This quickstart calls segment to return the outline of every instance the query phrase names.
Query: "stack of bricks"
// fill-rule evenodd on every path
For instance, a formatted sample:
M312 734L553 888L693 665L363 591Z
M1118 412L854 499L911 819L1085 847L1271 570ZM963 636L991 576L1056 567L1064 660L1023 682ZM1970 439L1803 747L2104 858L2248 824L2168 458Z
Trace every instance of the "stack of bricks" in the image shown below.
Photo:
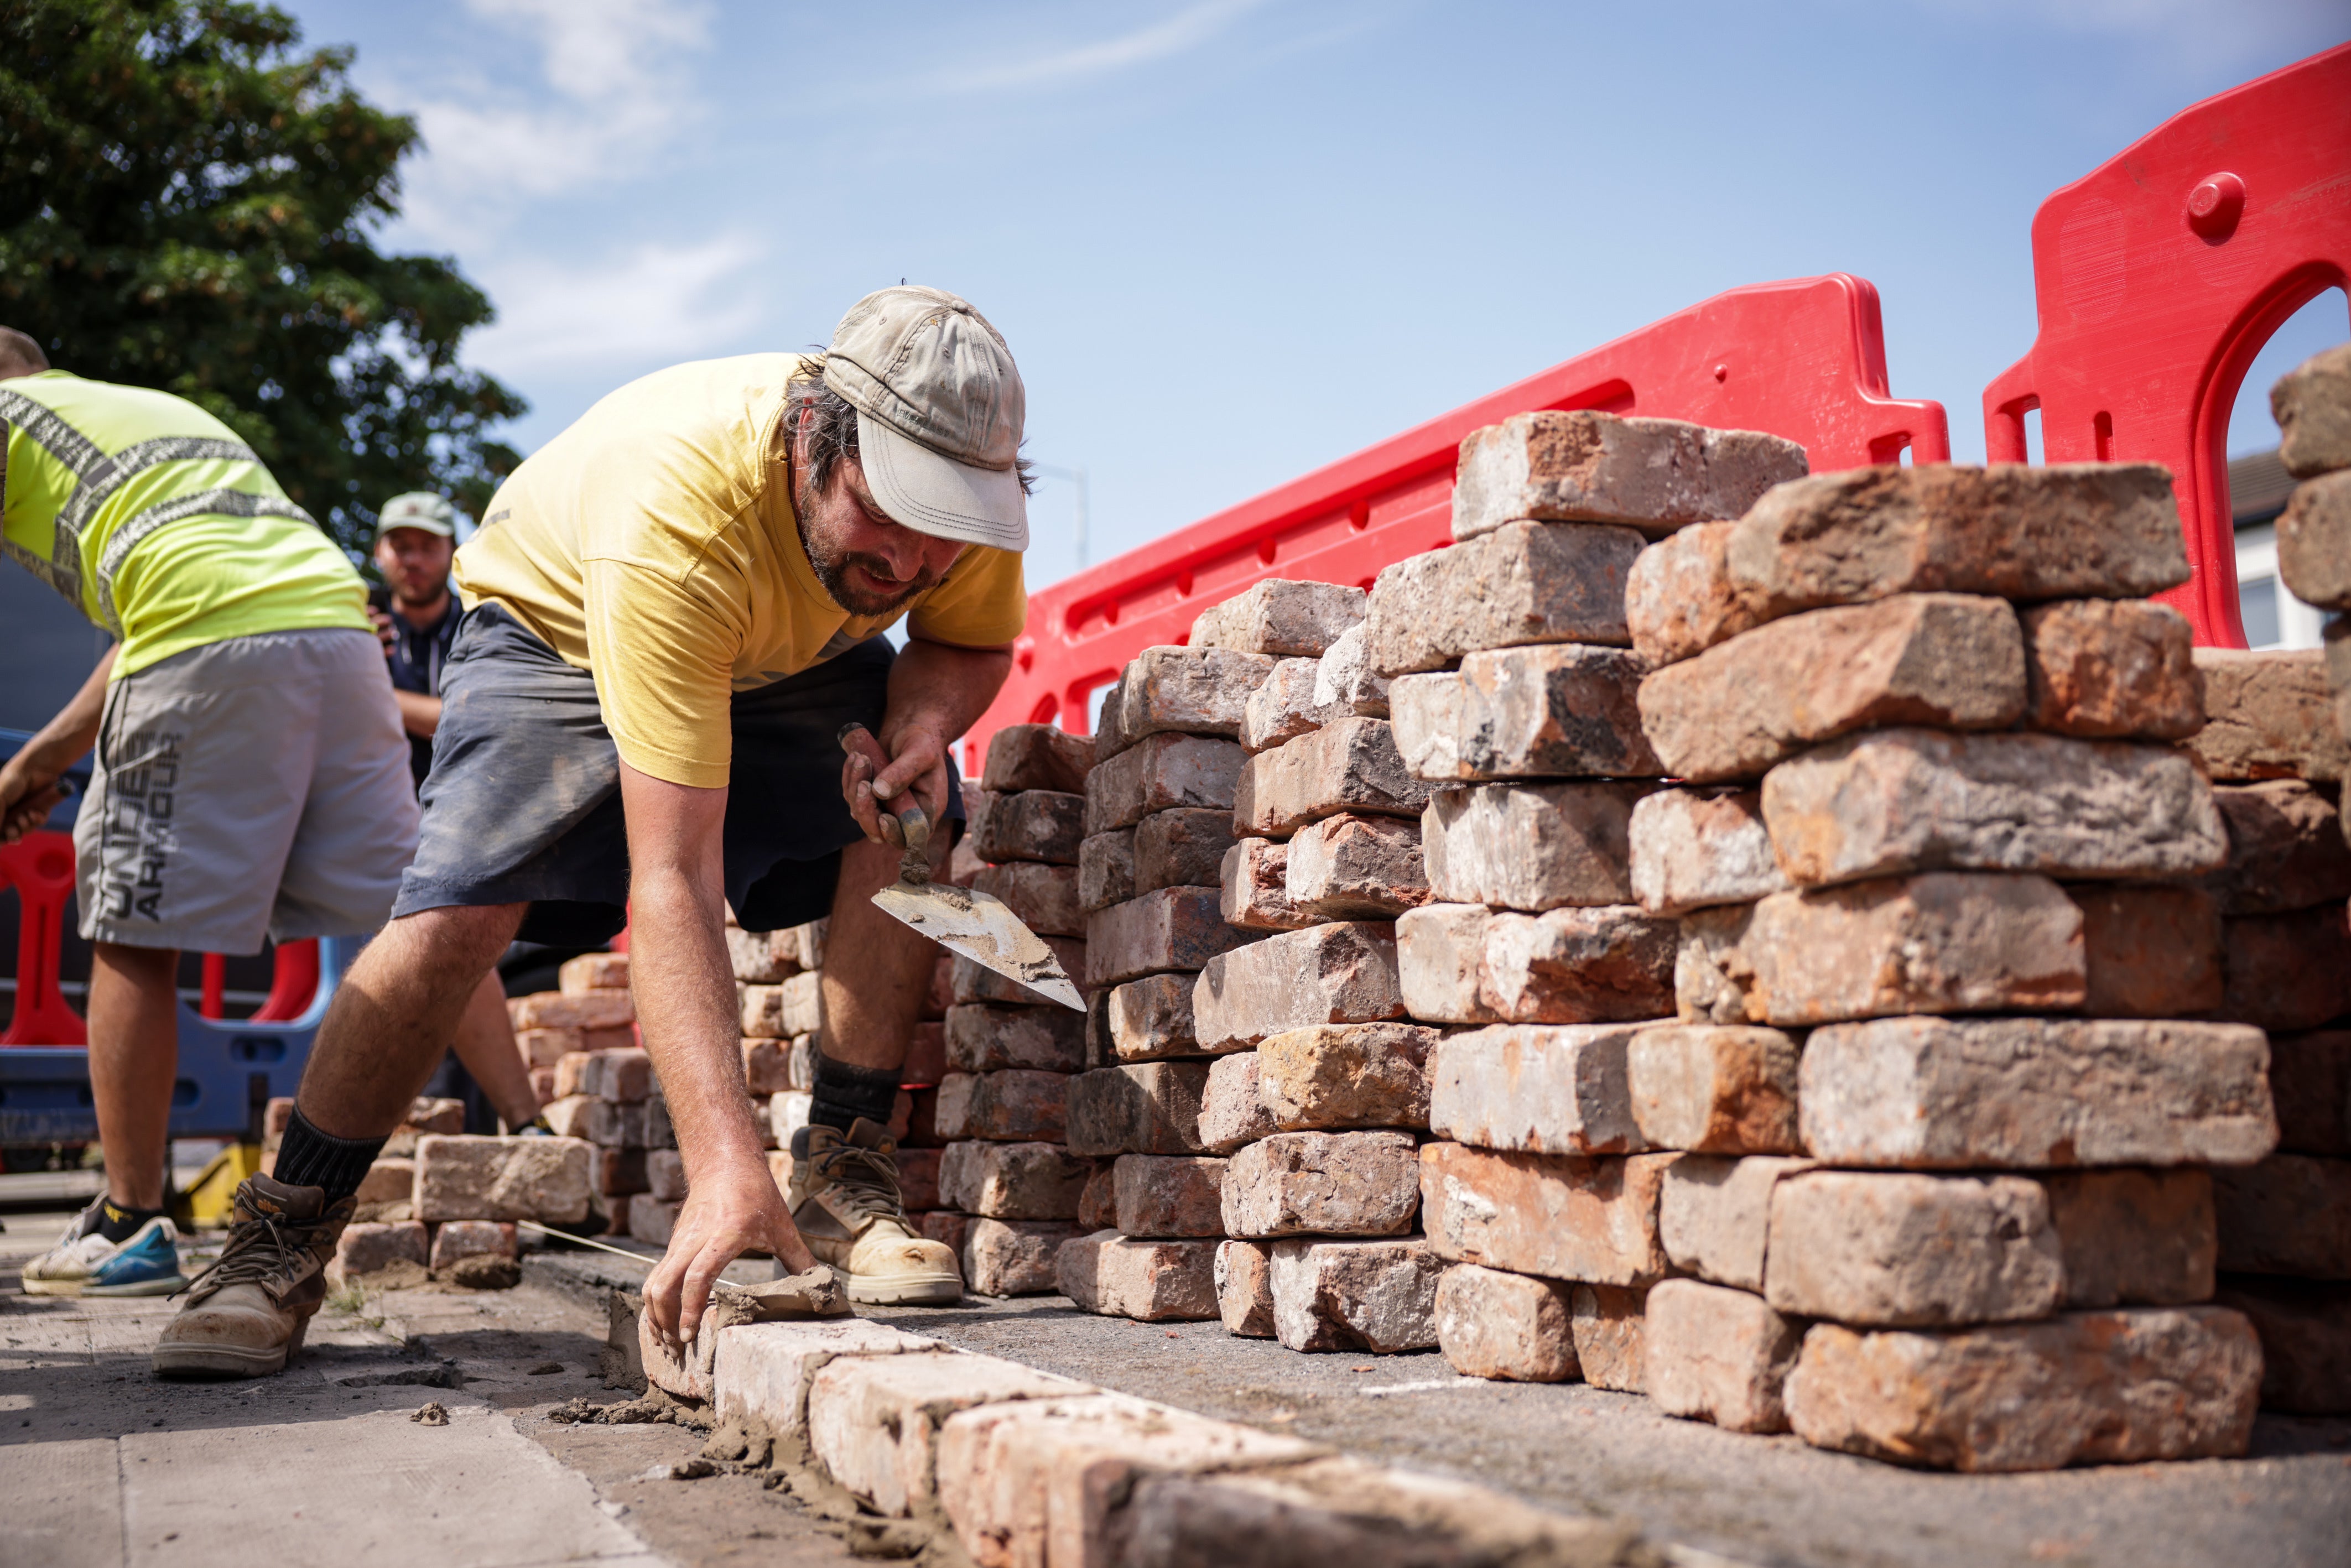
M2351 870L2338 795L2351 763L2351 622L2341 617L2351 609L2351 345L2310 360L2274 386L2271 400L2283 436L2280 457L2299 483L2277 525L2279 568L2286 586L2304 601L2334 612L2324 652L2199 652L2210 722L2195 743L2213 778L2231 837L2230 866L2213 883L2225 928L2227 1014L2270 1030L2270 1074L2281 1134L2277 1153L2249 1169L2215 1173L2221 1301L2252 1319L2264 1349L2263 1406L2301 1415L2351 1414L2351 936L2346 909Z
M730 909L725 933L737 997L741 1054L747 1092L765 1126L769 1166L779 1190L789 1189L790 1172L789 1146L792 1134L808 1121L822 1023L821 971L828 922L823 919L765 933L743 930ZM675 1185L664 1188L664 1202L683 1200L685 1189L682 1165L674 1173L664 1159L662 1173Z
M509 999L508 1008L527 1057L545 1057L555 1044L569 1042L572 1048L556 1053L542 1114L557 1134L592 1145L593 1209L607 1234L636 1236L658 1245L666 1244L684 1191L683 1169L649 1057L636 1043L627 955L594 952L565 962L559 974L559 990Z
M1069 1087L1084 1064L1084 1016L964 957L950 964L943 1044L945 1068L932 1121L944 1145L932 1164L936 1208L918 1220L925 1234L956 1250L968 1290L989 1297L1055 1291L1059 1248L1077 1234L1081 1199L1092 1166L1064 1147ZM1093 758L1093 742L1046 725L1010 726L992 737L979 789L966 790L971 823L955 878L996 898L1048 944L1075 985L1085 985L1088 950L1079 886L1086 778ZM912 1174L911 1151L901 1155L902 1177Z

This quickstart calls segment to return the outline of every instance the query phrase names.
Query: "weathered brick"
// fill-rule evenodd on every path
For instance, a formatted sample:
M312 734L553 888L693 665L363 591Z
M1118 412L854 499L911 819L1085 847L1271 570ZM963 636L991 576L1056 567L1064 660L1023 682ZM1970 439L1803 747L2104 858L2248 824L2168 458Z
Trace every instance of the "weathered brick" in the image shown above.
M2205 727L2185 743L2217 780L2249 780L2284 778L2340 781L2351 768L2351 755L2331 703L2323 650L2263 651L2196 648L2192 656L2204 683Z
M1222 1158L1128 1154L1118 1157L1113 1167L1113 1190L1117 1229L1126 1236L1141 1238L1221 1237L1224 1232L1220 1216L1221 1190L1227 1162Z
M820 1032L822 1022L821 977L818 971L796 973L776 986L744 986L739 992L740 1035L749 1038L787 1039L799 1034Z
M1136 824L1151 813L1176 809L1232 809L1247 763L1251 760L1236 742L1209 736L1167 733L1148 737L1099 765L1089 777L1085 824L1088 834L1099 834Z
M1583 1380L1593 1387L1634 1394L1646 1392L1646 1302L1650 1288L1578 1283L1571 1291L1571 1333Z
M1105 759L1153 735L1162 732L1228 737L1237 736L1248 695L1272 671L1273 657L1229 649L1158 646L1144 649L1125 667L1104 705L1096 754Z
M904 1206L908 1212L940 1208L940 1176L946 1150L935 1148L899 1147L894 1155ZM788 1162L790 1157L787 1149L782 1155Z
M1312 701L1321 724L1337 716L1390 717L1388 677L1374 667L1367 641L1367 626L1360 625L1341 634L1319 660Z
M1457 541L1475 538L1519 519L1622 523L1656 538L1691 523L1740 517L1771 486L1806 474L1805 452L1796 443L1758 432L1714 429L1683 422L1582 410L1530 412L1471 433L1461 444L1453 497L1452 536Z
M465 1258L482 1256L513 1259L518 1256L516 1227L511 1224L483 1220L453 1220L435 1226L432 1242L429 1267L436 1274L445 1273Z
M1299 1352L1353 1350L1388 1354L1432 1348L1437 1343L1434 1308L1437 1287L1446 1265L1420 1237L1370 1241L1282 1240L1272 1247L1270 1271L1276 1338L1288 1349Z
M966 1230L959 1259L967 1287L977 1295L993 1297L1050 1293L1058 1290L1058 1255L1060 1248L1081 1234L1075 1224L1065 1220L974 1218Z
M1222 648L1265 655L1319 657L1337 636L1364 620L1368 597L1364 590L1353 586L1268 578L1203 612L1195 622L1187 646L1194 649Z
M1674 1267L1701 1279L1761 1295L1764 1288L1772 1196L1778 1183L1792 1175L1814 1168L1813 1162L1798 1158L1764 1155L1745 1157L1694 1155L1679 1160L1665 1175L1659 1195L1658 1226L1661 1243Z
M2205 882L2219 899L2222 915L2283 913L2351 899L2351 852L2335 804L2317 788L2299 779L2216 788L2214 797L2227 826L2230 847L2227 865Z
M1004 1143L961 1141L951 1143L937 1155L937 1197L946 1207L970 1214L1002 1219L1072 1219L1078 1214L1079 1201L1093 1166L1087 1161L1073 1157L1056 1144L1039 1142Z
M1420 841L1430 894L1438 902L1481 904L1525 912L1562 906L1623 904L1634 899L1629 868L1629 829L1636 803L1652 786L1636 783L1600 782L1553 784L1502 784L1438 791L1420 820Z
M2186 618L2171 607L2147 600L2066 600L2031 607L2022 612L2029 686L2025 722L2032 728L2085 737L2142 737L2177 740L2195 733L2203 724L2202 683L2191 660L2191 630Z
M362 1210L375 1209L358 1218L377 1221L402 1221L413 1218L416 1163L413 1158L379 1156L368 1168L354 1197ZM402 1208L401 1213L381 1212L394 1205Z
M2224 1281L2213 1304L2245 1314L2259 1337L2263 1359L2260 1404L2263 1409L2301 1415L2338 1416L2351 1413L2351 1284L2243 1276Z
M1243 837L1227 852L1221 867L1219 913L1228 923L1247 930L1299 930L1318 923L1315 919L1295 909L1288 901L1287 883L1288 842Z
M1343 813L1305 825L1290 840L1284 866L1287 898L1290 908L1314 920L1392 919L1402 911L1429 901L1429 889L1423 867L1419 823L1412 820Z
M587 1048L583 1042L584 1031L571 1028L558 1029L532 1028L517 1030L516 1036L517 1049L527 1067L532 1069L554 1069L565 1055L584 1051Z
M929 1352L937 1343L864 1318L838 1318L816 1322L741 1324L716 1338L712 1374L716 1415L721 1421L752 1418L780 1438L803 1442L807 1435L807 1400L810 1378L823 1366L844 1358Z
M1825 1027L1808 1036L1799 1070L1800 1118L1806 1149L1824 1161L1854 1166L1907 1168L2053 1168L2126 1164L2250 1164L2270 1152L2277 1134L2265 1073L2267 1048L2260 1030L2231 1024L2044 1019L1956 1019L1904 1018Z
M1447 549L1406 558L1382 570L1374 582L1365 628L1365 651L1371 667L1384 676L1445 668L1468 652L1541 643L1579 643L1622 646L1630 642L1624 614L1625 576L1644 540L1635 529L1605 525L1558 526L1520 521Z
M1636 1030L1625 1050L1631 1116L1640 1138L1651 1147L1735 1155L1799 1153L1797 1110L1798 1045L1775 1030L1731 1026L1667 1026Z
M790 1041L744 1037L738 1040L747 1088L756 1098L794 1087L790 1075Z
M1439 1141L1421 1148L1422 1227L1443 1257L1510 1271L1597 1284L1645 1285L1665 1275L1668 1264L1657 1236L1657 1200L1662 1177L1682 1155L1670 1154L1591 1158L1487 1151Z
M949 1008L944 1028L946 1065L954 1072L976 1074L1014 1068L1071 1074L1084 1068L1084 1016L1061 1006L1014 1007L980 1004L962 1004Z
M1091 835L1081 841L1079 864L1079 903L1088 914L1133 898L1136 893L1134 828L1127 828Z
M1405 1014L1393 925L1349 921L1275 936L1209 959L1194 991L1195 1032L1203 1051L1217 1053L1252 1047L1271 1034L1323 1024L1380 1021Z
M1239 779L1234 801L1235 827L1243 835L1285 837L1317 819L1345 811L1417 817L1432 793L1427 784L1409 777L1398 754L1390 724L1379 719L1345 717L1250 758Z
M1164 887L1218 887L1221 861L1236 841L1230 809L1176 809L1153 812L1135 826L1134 878L1137 894Z
M682 1202L689 1194L689 1182L681 1153L674 1149L654 1149L644 1151L645 1190L657 1200L666 1202Z
M1410 1232L1420 1200L1418 1158L1414 1135L1405 1132L1368 1131L1339 1133L1279 1133L1241 1148L1228 1161L1222 1193L1222 1232L1238 1238L1264 1239L1298 1235L1393 1236Z
M1238 737L1245 749L1254 755L1310 731L1345 709L1318 704L1315 693L1322 661L1315 658L1284 658L1246 701L1242 724Z
M1190 973L1153 975L1115 988L1109 994L1109 1025L1117 1061L1141 1061L1200 1054L1194 1033L1192 1005L1195 978Z
M981 867L973 879L972 889L998 898L1025 925L1039 935L1084 936L1086 916L1079 897L1079 867L1073 864L1054 864L1017 861L999 865Z
M1322 1026L1287 1031L1267 1038L1250 1057L1257 1068L1257 1092L1260 1103L1282 1131L1336 1130L1353 1128L1426 1128L1429 1112L1428 1060L1439 1039L1438 1030L1400 1023L1379 1023Z
M1453 1035L1437 1044L1429 1061L1429 1126L1437 1136L1477 1147L1557 1155L1625 1154L1646 1147L1633 1122L1625 1076L1626 1045L1635 1030L1621 1024L1567 1026L1502 1025Z
M2351 473L2339 472L2308 479L2295 488L2275 527L2280 573L2289 590L2304 601L2329 610L2351 609Z
M813 1100L812 1092L805 1091L786 1091L771 1096L767 1103L768 1128L778 1146L788 1146L794 1133L809 1124ZM956 1114L965 1115L968 1105L968 1092L958 1091Z
M1485 1023L1498 1021L1498 1014L1479 998L1479 980L1492 915L1483 904L1435 904L1406 912L1395 923L1400 991L1406 1013L1416 1019L1433 1022Z
M1102 1156L1126 1153L1186 1155L1204 1152L1199 1129L1201 1094L1207 1083L1209 1063L1191 1061L1155 1061L1104 1068L1076 1076L1070 1090L1066 1143L1073 1155Z
M556 1097L565 1099L580 1096L596 1097L590 1094L588 1084L596 1061L595 1054L584 1051L569 1052L558 1061L555 1068L554 1087Z
M1554 1383L1573 1380L1580 1375L1571 1329L1572 1286L1464 1263L1448 1267L1437 1282L1433 1309L1437 1343L1449 1366L1462 1375L1509 1381Z
M2209 1013L2222 1005L2222 925L2214 899L2199 888L2076 883L2065 889L2082 913L2087 993L2080 1009L2087 1016L2111 1018L2175 1018Z
M1114 985L1152 973L1198 970L1215 956L1250 942L1253 935L1227 924L1218 911L1219 891L1210 887L1163 887L1093 914L1087 919L1088 984L1096 987Z
M1217 1241L1199 1239L1136 1239L1105 1230L1077 1238L1062 1246L1057 1262L1059 1286L1082 1311L1144 1321L1211 1321L1219 1316L1214 1272Z
M339 1283L393 1272L421 1285L427 1264L428 1232L423 1222L410 1221L376 1223L360 1222L346 1225L338 1239L336 1253L330 1268Z
M977 1074L949 1072L939 1084L935 1123L937 1134L946 1140L972 1139L1009 1142L1061 1141L1064 1134L1067 1100L1072 1077L1062 1073L1014 1069Z
M558 1136L577 1139L605 1147L649 1146L645 1104L621 1104L588 1095L575 1094L550 1101L542 1107L542 1114Z
M2230 1273L2285 1275L2310 1279L2351 1280L2351 1160L2281 1153L2245 1168L2212 1172L2219 1243L2218 1268Z
M634 1022L633 1005L627 991L603 990L577 995L543 991L508 1000L509 1022L517 1031L537 1029L568 1029L598 1030L622 1028Z
M563 994L577 996L610 990L627 991L630 982L629 955L623 953L598 952L580 955L563 963L559 968L559 987Z
M1043 790L1063 793L1083 793L1086 775L1094 764L1092 738L1071 734L1051 724L1018 724L1002 727L989 740L980 783L988 792L1008 793Z
M2274 1031L2292 1032L2318 1028L2351 1014L2351 929L2346 929L2346 907L2338 904L2288 914L2247 916L2222 921L2224 997L2218 1017Z
M1541 915L1497 914L1488 925L1479 983L1479 999L1499 1019L1513 1022L1593 1023L1662 1018L1672 1015L1677 923L1653 916L1634 904L1553 909Z
M1080 844L1086 830L1086 792L1032 789L991 797L986 808L970 824L970 841L975 852L984 860L999 863L1020 861L1076 864Z
M1785 1393L1792 1426L1811 1445L1909 1464L1978 1472L2053 1469L2085 1461L2114 1463L2241 1455L2250 1441L2262 1369L2260 1346L2246 1319L2222 1308L2186 1307L2065 1313L2049 1322L1938 1333L1898 1330L1864 1333L1824 1322L1811 1328Z
M1092 1170L1081 1195L1077 1222L1082 1234L1102 1229L1114 1229L1116 1210L1114 1172L1114 1161L1095 1160L1092 1164Z
M1881 731L1846 737L1774 768L1762 784L1762 810L1781 867L1804 887L1928 869L2014 871L2084 879L2171 879L2217 870L2226 862L2227 835L2210 788L2187 756L2173 747L2021 734L1961 736L1916 728Z
M2005 728L2023 713L2026 685L2022 635L2013 610L2001 600L1950 594L1907 594L1868 604L1826 609L1778 620L1650 675L1639 685L1638 719L1663 766L1653 769L1700 782L1752 779L1804 747L1857 730L1892 725L1926 725L1962 730Z
M1813 1171L1782 1179L1773 1189L1764 1296L1778 1312L1866 1326L1929 1327L2038 1319L2056 1310L2064 1298L2065 1272L2044 1189L2028 1177L1941 1176L1890 1172Z
M2126 1167L2050 1174L2041 1177L2064 1261L2065 1306L2074 1308L2108 1307L2122 1304L2178 1305L2210 1300L2213 1291L2217 1253L2216 1210L2210 1175L2199 1168L2153 1170Z
M2074 1009L2086 993L2081 910L2045 877L1965 873L1930 873L1773 895L1751 906L1700 910L1681 922L1675 995L1683 1020L1792 1026L1903 1014Z
M1646 667L1637 655L1621 649L1569 643L1468 653L1457 671L1398 676L1389 694L1396 743L1408 771L1418 779L1450 781L1559 776L1646 777L1664 772L1635 700Z
M2271 1036L2269 1078L2281 1131L2279 1148L2295 1153L2351 1156L2351 1030L2325 1030Z
M724 930L734 977L739 981L755 984L778 983L802 967L799 961L799 944L795 930L750 933L730 924Z
M1220 1057L1214 1062L1201 1090L1197 1124L1200 1145L1211 1154L1228 1154L1282 1129L1261 1100L1259 1088L1260 1065L1258 1052L1250 1050Z
M1644 549L1628 571L1625 600L1627 627L1634 650L1653 670L1686 659L1761 624L1762 617L1729 575L1727 550L1736 522L1698 523Z
M591 1149L586 1142L571 1138L498 1137L429 1134L417 1141L416 1218L427 1221L472 1218L574 1224L587 1216L590 1200Z
M831 1479L885 1517L902 1517L933 1498L937 1428L954 1411L1002 1401L1051 1397L1090 1392L1084 1385L985 1355L912 1354L845 1355L820 1368L810 1381L806 1402L809 1448Z
M2306 479L2351 465L2351 345L2337 345L2311 357L2273 384L2270 395L2271 409L2281 432L2280 458L2292 475Z
M665 1249L673 1236L683 1205L678 1201L658 1199L649 1193L640 1193L629 1197L625 1228L616 1223L615 1228L633 1239Z
M950 981L946 997L939 999L941 1017L948 1007L982 1003L995 1003L1018 1006L1059 1006L1062 1004L970 959L947 953ZM1084 939L1046 935L1040 938L1052 952L1064 971L1081 990L1091 989L1088 975L1088 947Z
M1273 1338L1275 1333L1270 1269L1273 1243L1226 1239L1216 1249L1214 1270L1220 1317L1228 1333L1239 1337Z
M1782 1387L1798 1357L1803 1331L1759 1296L1694 1280L1664 1280L1649 1291L1644 1306L1644 1384L1647 1394L1667 1415L1709 1421L1729 1430L1751 1433L1784 1432L1788 1426Z

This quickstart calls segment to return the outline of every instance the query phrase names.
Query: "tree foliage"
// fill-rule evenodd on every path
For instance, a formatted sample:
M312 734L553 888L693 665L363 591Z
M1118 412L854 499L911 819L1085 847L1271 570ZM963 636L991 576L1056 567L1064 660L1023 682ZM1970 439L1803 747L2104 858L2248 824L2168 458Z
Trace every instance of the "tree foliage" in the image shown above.
M445 258L380 254L371 235L398 211L400 159L417 143L413 121L371 107L349 84L350 49L301 50L298 25L277 7L235 0L0 0L0 321L41 340L55 365L88 377L164 389L204 405L249 442L291 496L347 545L364 546L379 503L403 489L441 489L478 516L496 481L519 459L485 432L527 408L506 386L455 363L461 336L493 319L489 300Z

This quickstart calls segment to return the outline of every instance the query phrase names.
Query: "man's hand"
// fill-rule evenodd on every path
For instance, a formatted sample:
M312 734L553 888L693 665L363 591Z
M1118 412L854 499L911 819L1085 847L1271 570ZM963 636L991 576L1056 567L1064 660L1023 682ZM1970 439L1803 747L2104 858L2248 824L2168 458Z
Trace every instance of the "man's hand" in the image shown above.
M396 633L391 615L388 612L371 603L367 606L367 613L375 629L385 653L388 656L395 650Z
M994 700L1011 667L1010 648L966 648L938 643L913 634L891 668L886 712L877 741L870 737L844 762L842 792L857 823L871 841L893 842L881 825L883 808L909 789L935 825L946 810L949 741L966 733Z
M799 1236L764 1160L737 1168L737 1161L691 1187L664 1259L645 1281L644 1300L656 1329L675 1344L691 1344L714 1287L727 1265L747 1250L771 1253L790 1273L813 1269L816 1260Z
M934 825L941 821L946 800L946 742L933 728L909 724L893 736L891 749L861 728L848 737L842 777L843 795L859 827L872 842L902 843L883 821L894 816L898 796L910 789Z
M66 795L57 783L60 774L28 760L26 748L0 765L0 843L16 843L27 832L37 830Z
M57 783L67 769L93 748L101 726L106 695L117 649L110 646L68 704L0 768L0 842L12 843L38 828L67 793Z

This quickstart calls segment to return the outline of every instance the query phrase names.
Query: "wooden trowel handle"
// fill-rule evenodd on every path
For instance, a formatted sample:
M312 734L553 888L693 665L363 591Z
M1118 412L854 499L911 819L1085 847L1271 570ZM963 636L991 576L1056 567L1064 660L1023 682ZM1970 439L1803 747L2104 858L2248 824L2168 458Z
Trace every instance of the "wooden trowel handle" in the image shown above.
M884 812L881 818L884 835L904 849L900 878L918 886L930 881L930 869L927 846L932 826L925 811L911 791L904 791L897 803L883 802ZM863 756L856 744L858 737L870 736L863 726L852 722L841 729L838 737L845 753L853 758Z

